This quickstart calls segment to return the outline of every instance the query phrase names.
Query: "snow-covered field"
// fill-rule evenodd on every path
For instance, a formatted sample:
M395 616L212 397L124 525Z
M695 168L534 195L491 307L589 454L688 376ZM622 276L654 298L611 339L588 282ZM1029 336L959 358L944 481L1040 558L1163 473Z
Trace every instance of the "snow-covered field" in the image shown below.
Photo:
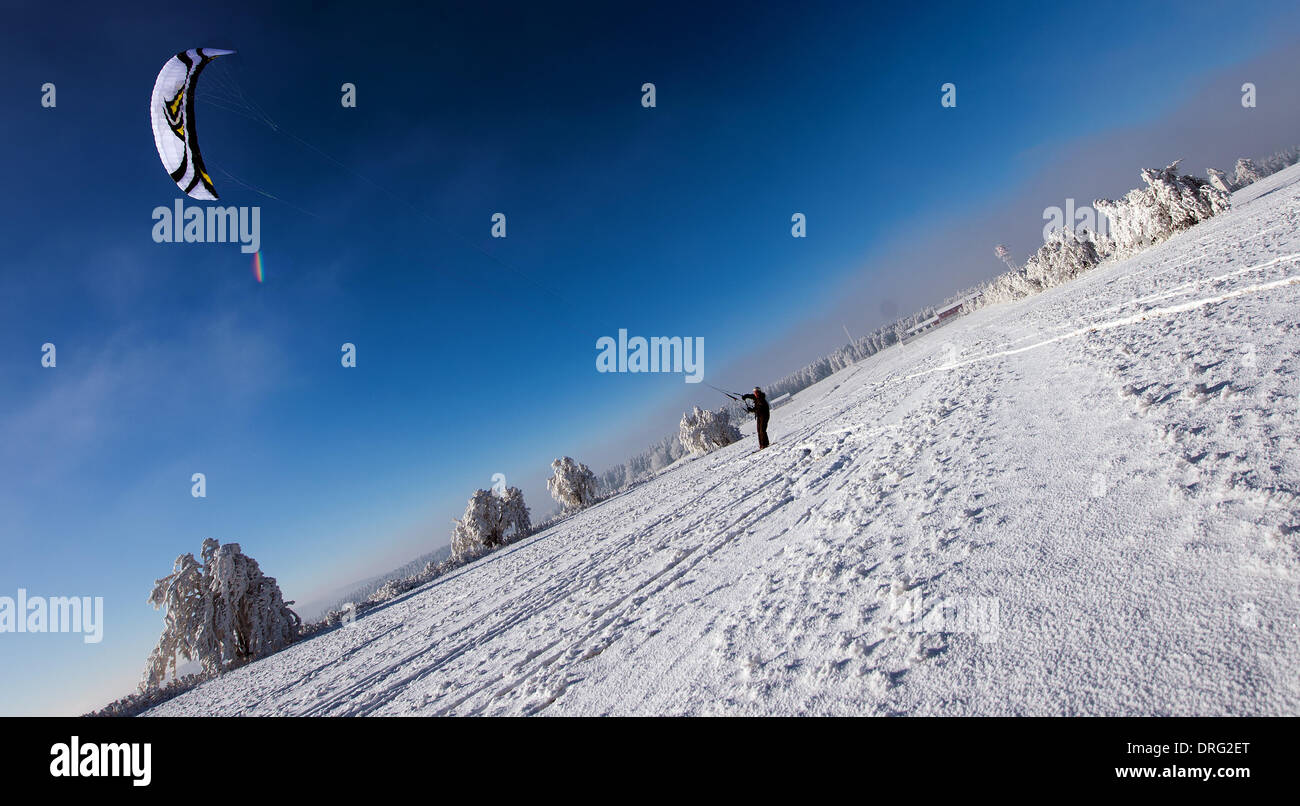
M756 454L751 422L745 441L695 460L376 610L355 622L201 686L153 710L152 714L431 715L824 714L1031 715L1300 714L1300 169L1299 165L1236 193L1233 210L1126 261L1114 263L1026 301L991 307L844 370L774 411L771 449Z

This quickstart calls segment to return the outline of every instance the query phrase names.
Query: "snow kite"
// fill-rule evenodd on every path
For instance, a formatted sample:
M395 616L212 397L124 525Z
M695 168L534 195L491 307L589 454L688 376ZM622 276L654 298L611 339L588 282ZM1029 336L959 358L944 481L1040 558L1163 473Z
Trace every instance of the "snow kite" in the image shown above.
M236 51L210 48L197 48L178 53L166 62L157 77L151 98L151 116L156 147L164 167L179 187L192 198L203 200L217 200L218 196L205 167L199 150L195 119L194 93L199 76L205 66L219 56L231 54Z

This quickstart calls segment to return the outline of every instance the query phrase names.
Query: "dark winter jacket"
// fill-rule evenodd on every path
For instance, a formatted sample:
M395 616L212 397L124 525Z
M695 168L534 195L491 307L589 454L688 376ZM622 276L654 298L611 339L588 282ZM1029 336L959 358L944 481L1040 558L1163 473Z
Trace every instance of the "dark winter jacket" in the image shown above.
M750 393L742 394L742 399L754 401L754 405L750 410L754 412L757 418L765 420L769 417L770 411L768 402L764 393L760 391L757 395Z

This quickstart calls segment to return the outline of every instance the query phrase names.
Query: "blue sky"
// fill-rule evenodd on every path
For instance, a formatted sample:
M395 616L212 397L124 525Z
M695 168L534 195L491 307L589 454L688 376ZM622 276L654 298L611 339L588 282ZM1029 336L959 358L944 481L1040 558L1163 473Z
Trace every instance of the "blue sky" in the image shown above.
M105 641L88 647L75 636L0 635L0 713L78 713L123 693L135 682L162 623L145 601L153 581L207 536L241 544L291 597L305 602L442 545L469 495L499 472L523 489L536 518L553 508L543 484L551 458L569 454L600 469L672 431L685 405L717 405L716 393L673 376L596 374L594 341L618 333L703 337L706 381L733 389L773 380L843 342L841 324L860 334L880 324L886 302L905 313L998 271L991 244L1008 241L1022 258L1036 247L1043 205L1127 190L1143 161L1195 156L1191 171L1296 143L1293 3L1037 4L735 6L422 8L334 3L167 3L117 8L10 2L0 81L7 112L0 121L0 220L7 246L0 277L0 592L105 597ZM199 82L200 142L224 204L260 205L264 284L235 244L153 244L151 210L180 196L157 159L146 104L160 66L177 50L200 46L236 48ZM221 88L235 82L281 129L277 131L221 104ZM1243 117L1234 88L1259 74L1261 103L1255 118ZM807 214L809 238L790 238L790 214ZM957 83L958 108L941 109L939 86ZM508 215L508 238L489 238L492 213ZM208 498L191 498L191 473L206 473ZM341 343L357 344L358 367L340 367ZM40 367L42 343L57 345L58 367ZM357 85L357 108L339 105L342 83ZM640 86L655 82L658 107L642 108ZM43 83L56 83L57 108L40 107Z

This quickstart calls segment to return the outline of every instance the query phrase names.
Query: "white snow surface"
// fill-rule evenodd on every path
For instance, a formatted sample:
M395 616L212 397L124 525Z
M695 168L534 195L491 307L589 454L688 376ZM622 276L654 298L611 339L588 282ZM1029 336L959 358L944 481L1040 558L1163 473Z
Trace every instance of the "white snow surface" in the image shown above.
M770 449L758 453L750 419L744 440L697 459L433 582L347 625L223 676L150 711L159 715L797 715L1300 715L1300 333L1300 165L1235 193L1233 209L1147 251L1020 302L992 306L836 373L773 412ZM961 620L963 605L984 620Z

